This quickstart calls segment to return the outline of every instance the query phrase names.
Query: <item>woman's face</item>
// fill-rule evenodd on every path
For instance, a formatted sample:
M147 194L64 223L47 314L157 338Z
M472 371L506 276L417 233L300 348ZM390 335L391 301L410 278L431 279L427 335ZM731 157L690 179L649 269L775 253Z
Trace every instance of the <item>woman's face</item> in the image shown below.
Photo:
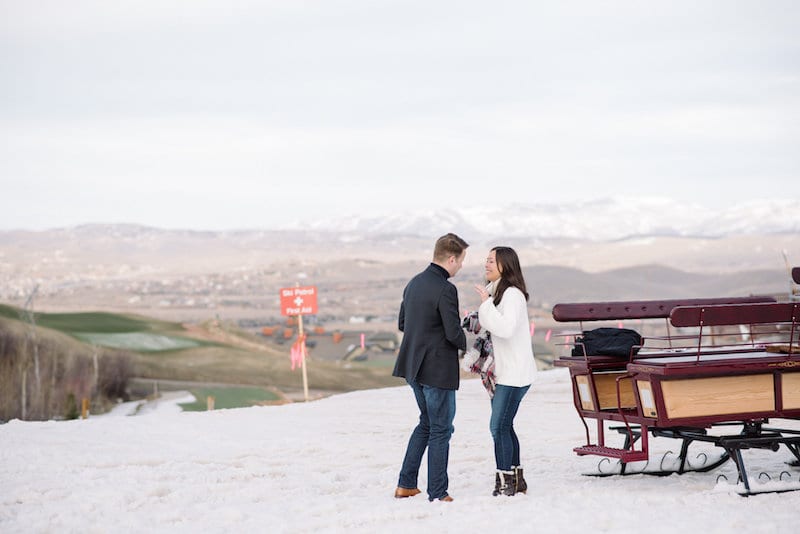
M488 282L493 282L497 280L501 277L502 271L501 267L496 261L496 253L493 249L489 254L486 260L485 264L485 268L486 278Z

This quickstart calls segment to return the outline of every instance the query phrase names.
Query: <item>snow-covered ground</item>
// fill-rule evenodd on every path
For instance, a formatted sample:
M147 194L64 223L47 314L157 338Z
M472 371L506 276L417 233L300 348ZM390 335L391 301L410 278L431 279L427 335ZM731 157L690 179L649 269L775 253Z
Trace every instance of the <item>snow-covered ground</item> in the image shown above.
M456 431L452 438L449 475L452 503L428 502L424 494L408 499L393 499L398 471L408 437L418 415L408 386L348 393L308 403L207 412L180 412L176 409L138 409L138 416L105 416L67 422L10 422L0 427L0 532L413 532L760 532L797 532L800 492L741 497L732 490L737 475L732 461L713 472L668 476L587 477L580 474L595 470L598 458L576 456L571 448L584 443L584 430L573 408L567 373L562 369L538 373L537 382L521 406L517 421L529 489L527 496L491 497L494 469L491 439L488 430L489 406L485 391L477 380L464 381L457 397ZM786 470L797 482L800 470L787 467L789 452L744 451L752 470L769 472L774 478ZM679 450L676 440L651 439L651 450ZM425 488L424 468L419 487ZM716 481L724 473L730 481Z

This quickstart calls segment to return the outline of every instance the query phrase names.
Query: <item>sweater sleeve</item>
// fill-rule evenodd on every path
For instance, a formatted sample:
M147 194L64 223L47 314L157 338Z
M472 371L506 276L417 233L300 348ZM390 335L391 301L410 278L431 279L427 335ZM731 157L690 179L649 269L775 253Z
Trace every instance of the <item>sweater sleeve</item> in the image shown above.
M526 304L523 294L516 288L511 287L505 291L499 305L503 308L502 312L495 306L491 298L484 301L479 308L479 320L482 326L488 330L493 336L501 338L508 338L512 336L518 323L526 314Z

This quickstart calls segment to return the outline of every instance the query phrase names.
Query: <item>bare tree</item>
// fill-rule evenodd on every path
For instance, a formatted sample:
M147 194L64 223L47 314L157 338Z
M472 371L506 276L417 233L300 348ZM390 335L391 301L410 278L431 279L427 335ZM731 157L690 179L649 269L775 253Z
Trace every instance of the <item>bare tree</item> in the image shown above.
M40 285L36 284L29 294L24 306L20 313L21 319L29 325L28 338L32 345L34 358L34 370L36 385L36 398L38 399L41 394L41 384L39 358L38 344L36 334L36 328L34 306L34 298ZM22 420L27 420L28 403L27 384L28 370L30 363L25 350L24 362L21 367L22 379L21 386Z

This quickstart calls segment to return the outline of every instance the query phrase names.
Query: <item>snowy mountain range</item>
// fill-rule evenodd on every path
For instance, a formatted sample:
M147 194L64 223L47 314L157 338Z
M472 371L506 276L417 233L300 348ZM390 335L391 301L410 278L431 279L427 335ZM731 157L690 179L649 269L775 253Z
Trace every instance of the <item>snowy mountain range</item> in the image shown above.
M288 223L280 228L258 227L231 230L193 229L165 229L134 223L113 222L106 224L92 223L37 232L22 230L0 230L0 241L22 233L28 239L49 234L62 239L109 239L115 241L149 241L166 237L182 241L204 239L244 241L280 240L289 237L311 243L366 241L376 242L380 236L425 238L453 231L474 241L510 238L517 240L561 239L602 242L642 237L681 237L714 238L749 235L800 234L800 199L755 200L722 207L711 207L663 198L618 197L571 203L497 204L475 208L451 207L435 211L428 209L391 210L387 208L380 213L356 213Z
M800 233L800 199L756 200L730 206L714 208L660 198L623 198L581 201L573 204L517 204L501 207L466 208L454 207L435 212L415 210L401 213L387 213L377 216L352 216L323 219L295 225L295 229L316 230L371 235L384 234L426 236L452 231L470 236L492 237L497 236L547 239L562 238L598 241L616 240L639 236L718 237L733 235L746 235Z

